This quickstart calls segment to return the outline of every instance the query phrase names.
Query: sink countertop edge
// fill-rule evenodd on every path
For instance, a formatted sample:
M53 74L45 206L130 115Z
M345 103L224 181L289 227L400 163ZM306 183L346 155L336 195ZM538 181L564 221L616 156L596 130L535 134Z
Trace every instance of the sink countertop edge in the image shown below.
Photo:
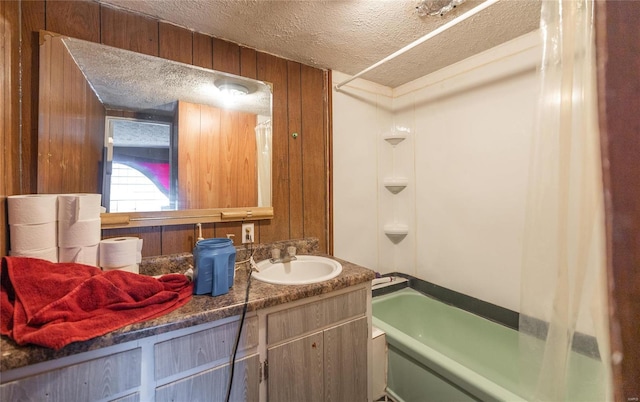
M241 314L246 292L247 274L240 270L236 274L234 285L227 294L215 297L205 295L195 296L184 306L165 315L154 319L132 324L103 335L85 341L72 343L57 351L52 349L35 345L18 345L5 335L0 337L0 372L6 371L102 348L202 324ZM252 280L247 311L254 311L310 297L328 293L370 281L376 277L374 271L335 257L323 254L314 254L333 259L341 263L343 268L341 273L335 278L322 282L304 285L278 285Z

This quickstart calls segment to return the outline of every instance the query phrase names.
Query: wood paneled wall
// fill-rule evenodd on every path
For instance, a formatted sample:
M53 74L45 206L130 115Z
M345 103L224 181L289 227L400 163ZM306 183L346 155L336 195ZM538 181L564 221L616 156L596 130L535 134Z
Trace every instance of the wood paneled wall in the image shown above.
M83 192L92 193L101 192L101 173L103 142L105 126L105 109L93 91L60 37L55 37L45 34L46 38L40 48L39 107L38 142L37 189L38 193L64 193ZM64 146L53 146L53 144L63 144Z
M605 193L605 216L607 243L607 258L611 352L614 357L612 366L615 400L621 402L637 400L640 396L640 304L640 95L640 23L640 4L633 1L598 1L595 8L596 40L598 76L599 116L603 177Z
M180 209L225 208L243 206L254 206L258 205L257 178L257 147L254 129L257 123L257 118L255 114L220 109L204 105L178 101L177 125L178 129L178 192Z
M0 162L0 229L0 256L3 256L8 248L6 198L17 185L8 174L11 170L14 160L12 142L13 138L10 133L18 132L18 87L16 83L18 79L18 49L19 41L15 26L18 20L17 8L13 7L9 3L2 1L0 5L0 66L0 88L2 99L0 110L0 147L3 153Z
M21 11L22 49L22 136L17 129L18 95L12 96L11 103L15 108L12 115L8 146L14 158L7 159L6 177L12 181L7 186L7 195L33 193L37 191L38 119L38 31L44 30L134 51L270 82L273 86L273 129L272 202L275 216L273 220L258 221L256 225L256 239L263 243L284 239L306 237L319 237L321 251L332 252L329 229L329 174L328 75L326 71L307 66L150 18L88 1L33 0L29 1L2 2L3 11L16 16L12 19L17 25L19 9ZM105 230L102 237L132 235L144 238L143 255L147 256L192 251L196 235L194 225ZM241 223L204 224L204 237L222 237L232 233L239 242ZM12 35L18 35L18 27L13 23L9 28ZM17 58L11 60L12 71L17 71ZM2 236L6 239L7 227L5 222ZM17 94L13 81L10 88ZM300 134L296 139L292 137L293 132ZM16 45L10 51L17 53ZM0 252L6 253L6 246Z

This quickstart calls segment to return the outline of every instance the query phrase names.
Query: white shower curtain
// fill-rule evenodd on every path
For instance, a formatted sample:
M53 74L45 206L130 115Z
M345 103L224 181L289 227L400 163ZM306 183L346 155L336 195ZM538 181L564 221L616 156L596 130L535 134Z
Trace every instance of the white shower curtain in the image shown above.
M522 387L528 400L553 401L591 400L598 401L612 400L607 317L603 196L596 101L593 1L581 0L551 0L542 2L541 30L543 37L543 59L540 77L540 99L531 156L521 281L520 342L520 363Z
M271 120L267 120L259 123L255 128L258 160L258 206L271 206L271 167L272 153L271 149L272 133Z

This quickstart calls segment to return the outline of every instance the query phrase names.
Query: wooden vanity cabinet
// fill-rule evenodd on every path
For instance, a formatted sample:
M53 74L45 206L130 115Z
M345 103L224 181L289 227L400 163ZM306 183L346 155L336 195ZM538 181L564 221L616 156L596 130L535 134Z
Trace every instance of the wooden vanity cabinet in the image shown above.
M231 401L306 401L356 402L368 400L368 357L370 341L370 287L366 284L249 313L245 319L236 359ZM158 401L225 401L230 371L230 362L238 330L239 316L220 320L15 369L1 373L0 401L116 401L121 402Z

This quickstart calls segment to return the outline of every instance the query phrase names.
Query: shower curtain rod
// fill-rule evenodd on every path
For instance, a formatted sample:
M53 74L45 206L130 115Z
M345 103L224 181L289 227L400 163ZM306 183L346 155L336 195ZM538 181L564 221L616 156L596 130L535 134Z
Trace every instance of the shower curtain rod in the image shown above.
M500 0L487 0L474 8L461 15L432 31L427 34L376 63L353 76L335 85L335 89L338 90L343 86L361 76L413 48L430 39L452 27L474 15L499 1Z

